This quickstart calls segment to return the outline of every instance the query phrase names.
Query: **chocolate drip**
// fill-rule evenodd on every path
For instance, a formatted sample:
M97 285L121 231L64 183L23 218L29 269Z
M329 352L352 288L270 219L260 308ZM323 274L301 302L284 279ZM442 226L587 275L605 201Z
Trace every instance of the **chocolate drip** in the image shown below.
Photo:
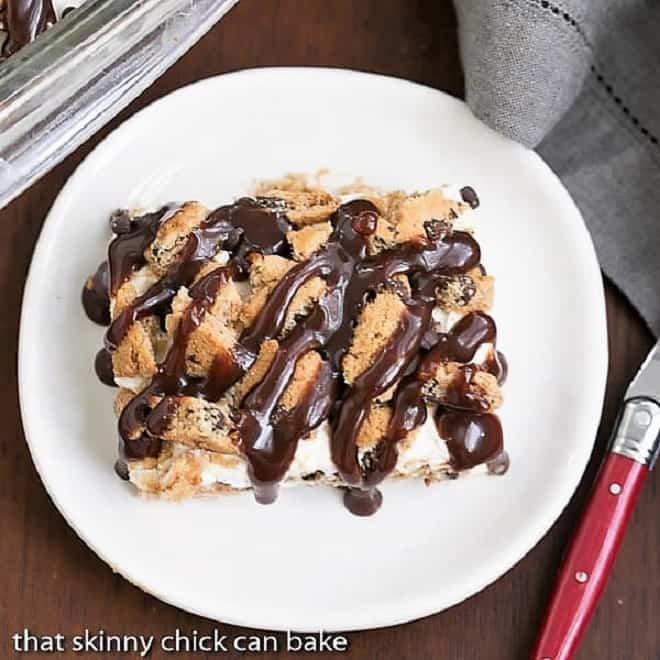
M431 312L429 305L420 305L416 308L411 305L394 335L381 354L367 370L357 378L348 396L344 399L338 419L333 430L332 449L332 457L346 483L370 487L376 485L392 470L396 461L396 453L390 451L381 443L380 448L373 452L368 469L359 465L356 441L360 429L369 413L372 400L380 395L399 379L410 361L417 352Z
M226 221L236 228L241 239L240 249L237 256L242 257L252 252L257 252L265 255L272 254L279 254L288 255L289 249L286 236L292 228L286 217L282 212L272 209L250 198L242 198L235 204L227 214Z
M88 278L82 292L82 301L85 312L90 320L106 326L111 324L110 307L110 292L115 293L133 271L145 264L144 251L155 237L158 227L177 207L171 205L162 208L160 211L132 219L126 211L117 211L110 217L110 227L116 235L108 248L109 260L101 263L94 275ZM96 354L95 369L98 377L105 384L114 385L111 354L107 347ZM132 323L132 312L141 304L136 301L126 312L122 321L109 330L123 337ZM116 348L119 342L111 344L112 349ZM150 305L153 298L149 298Z
M97 354L95 360L95 371L99 379L103 384L114 387L116 384L114 377L112 359L111 353L104 348L101 348Z
M152 315L159 315L164 316L179 287L189 284L191 280L184 280L183 273L177 272L177 277L170 278L166 276L148 289L145 293L137 298L113 320L105 336L105 347L110 352L116 351L122 341L126 336L131 326L137 321Z
M273 503L277 496L279 483L286 473L294 457L299 439L305 436L320 424L328 416L335 397L336 381L328 363L324 362L314 382L309 385L303 399L290 411L281 411L275 405L268 421L264 422L253 415L242 414L239 427L243 450L249 462L249 471L257 501L263 504ZM272 409L267 405L265 415Z
M88 318L97 324L107 326L110 322L109 272L108 264L105 260L99 266L94 274L87 279L82 291L82 304Z
M470 413L454 410L445 410L440 408L436 416L436 422L440 435L446 440L452 467L457 470L466 470L493 459L502 452L503 440L501 425L498 416L491 414Z
M492 351L489 355L484 363L484 368L496 378L498 385L502 385L505 382L508 375L508 363L503 353L499 351Z
M500 476L506 473L510 466L510 461L508 453L506 451L502 451L500 454L493 459L488 461L487 465L488 473L492 475Z
M429 354L425 357L422 369L429 374L435 373L437 363L449 360L465 363L472 361L478 348L484 343L495 343L497 334L495 323L490 316L478 311L469 313L456 322L449 332L440 334L437 342Z
M112 230L117 234L110 244L108 250L108 262L110 266L110 291L114 295L130 275L146 263L144 252L155 239L159 226L178 210L179 205L166 205L156 212L147 214L133 219L124 211L119 211L112 215L110 222Z
M382 504L383 497L381 492L377 489L347 488L344 494L343 501L345 506L352 514L363 517L370 516L377 512Z
M476 390L472 389L473 380L475 376L481 369L472 363L461 366L448 387L441 403L448 407L481 412L486 412L490 409L490 404L487 398L486 398Z
M56 15L51 0L8 0L4 13L4 21L8 36L2 47L1 57L9 57L28 44L35 40L38 35L56 22Z

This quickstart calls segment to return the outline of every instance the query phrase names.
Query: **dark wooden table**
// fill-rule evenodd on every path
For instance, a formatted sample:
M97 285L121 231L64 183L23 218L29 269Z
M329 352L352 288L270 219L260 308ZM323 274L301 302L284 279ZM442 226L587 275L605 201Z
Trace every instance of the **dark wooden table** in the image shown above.
M0 439L0 657L11 657L8 636L26 627L37 633L73 635L85 627L114 633L166 635L175 629L209 631L215 624L162 603L136 589L102 563L69 528L50 501L34 469L22 433L17 396L16 353L21 295L32 252L45 215L66 179L97 142L124 119L153 100L181 86L204 77L243 68L270 65L325 65L373 71L418 81L461 97L462 83L454 16L449 0L244 0L199 44L114 122L0 214L0 407L4 427ZM611 361L602 427L594 457L581 487L561 519L529 555L493 586L448 611L402 626L350 634L350 658L469 660L513 660L525 658L535 635L560 557L602 453L624 388L651 344L650 333L615 288L606 282ZM660 527L658 523L660 475L657 471L644 489L612 577L578 656L582 660L657 660L660 656L660 623L657 618L660 601Z

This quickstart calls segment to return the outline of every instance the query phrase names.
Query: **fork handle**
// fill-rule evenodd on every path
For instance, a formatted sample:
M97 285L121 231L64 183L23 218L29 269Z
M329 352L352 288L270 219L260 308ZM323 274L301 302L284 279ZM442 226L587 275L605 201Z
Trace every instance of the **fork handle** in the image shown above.
M531 660L569 660L573 657L602 592L614 561L639 493L649 471L647 466L628 457L615 453L610 453L602 466L586 509L575 533L559 574L554 593L532 656Z

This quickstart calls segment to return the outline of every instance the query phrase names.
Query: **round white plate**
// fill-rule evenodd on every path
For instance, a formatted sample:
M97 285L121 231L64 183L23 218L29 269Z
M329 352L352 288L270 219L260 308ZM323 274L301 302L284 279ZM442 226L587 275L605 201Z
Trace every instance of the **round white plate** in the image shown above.
M25 294L20 341L20 393L25 431L35 463L48 492L70 525L103 560L133 583L169 603L224 622L273 629L352 630L397 624L444 609L479 591L509 569L537 543L566 505L586 465L597 429L606 375L606 331L601 279L592 245L579 213L561 184L537 155L497 135L473 118L465 104L437 91L395 79L340 70L263 69L222 76L181 89L137 114L102 142L71 177L52 208L36 249ZM92 365L104 331L87 321L80 304L80 287L105 253L108 214L117 207L148 206L175 199L198 199L213 207L246 191L254 179L327 168L340 175L359 176L376 185L414 190L445 182L474 185L482 200L478 230L486 267L497 277L495 318L511 369L502 416L512 467L504 478L476 476L426 487L420 482L387 484L382 511L367 520L350 515L341 505L339 493L328 488L285 488L275 506L257 506L250 494L178 504L141 499L112 472L117 448L111 391L96 380Z

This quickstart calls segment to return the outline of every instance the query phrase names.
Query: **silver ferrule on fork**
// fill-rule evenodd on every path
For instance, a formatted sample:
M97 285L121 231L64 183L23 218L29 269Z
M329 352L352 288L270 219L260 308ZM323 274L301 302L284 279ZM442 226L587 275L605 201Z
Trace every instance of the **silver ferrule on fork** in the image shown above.
M660 448L660 404L649 398L638 397L626 401L620 415L613 437L611 451L629 458L646 466L650 469L654 467Z

